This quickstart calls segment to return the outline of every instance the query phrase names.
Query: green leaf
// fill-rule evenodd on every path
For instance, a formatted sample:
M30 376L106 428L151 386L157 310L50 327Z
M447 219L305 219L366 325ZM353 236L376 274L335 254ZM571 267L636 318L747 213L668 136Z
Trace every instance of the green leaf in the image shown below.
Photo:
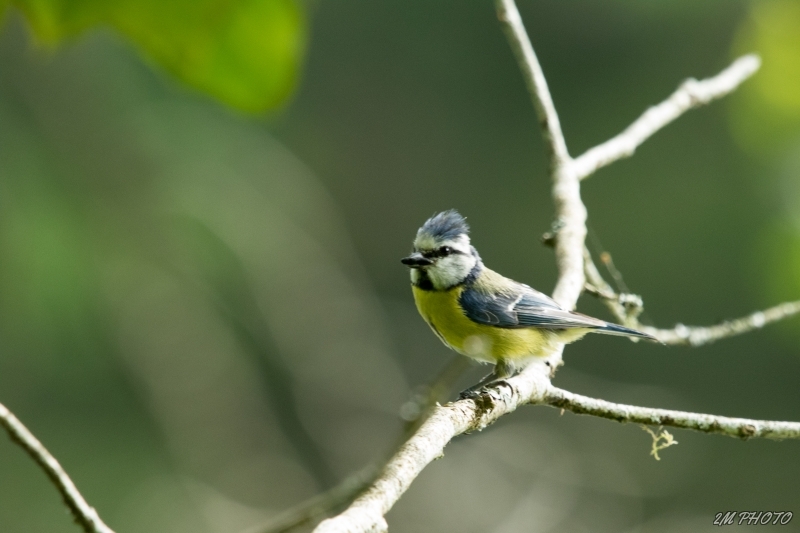
M299 64L303 54L306 34L305 17L299 5L292 0L11 0L25 15L38 39L48 44L56 44L96 26L108 25L122 33L148 58L190 85L232 106L247 112L261 112L278 106L290 94L296 82Z

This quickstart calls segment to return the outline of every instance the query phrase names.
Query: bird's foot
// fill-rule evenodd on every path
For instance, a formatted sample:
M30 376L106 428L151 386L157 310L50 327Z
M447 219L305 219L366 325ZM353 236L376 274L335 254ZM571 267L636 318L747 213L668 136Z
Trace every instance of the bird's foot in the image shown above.
M513 364L506 360L501 359L496 364L494 370L475 385L466 389L459 394L459 399L474 399L482 394L482 390L487 387L501 384L508 385L506 379L517 374L518 370Z
M464 390L459 393L459 400L470 399L474 399L480 396L483 385L479 386L475 386L468 388Z
M505 378L496 378L492 379L483 380L477 384L464 390L459 393L459 399L474 399L482 395L487 388L499 385L509 386Z

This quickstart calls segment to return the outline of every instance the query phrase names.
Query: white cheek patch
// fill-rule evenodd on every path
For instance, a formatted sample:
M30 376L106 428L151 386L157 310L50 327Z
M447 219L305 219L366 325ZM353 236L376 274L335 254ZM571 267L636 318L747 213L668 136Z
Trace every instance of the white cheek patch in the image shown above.
M443 289L452 287L462 282L470 273L476 263L475 258L470 255L455 254L438 259L435 264L426 269L429 278L436 289Z

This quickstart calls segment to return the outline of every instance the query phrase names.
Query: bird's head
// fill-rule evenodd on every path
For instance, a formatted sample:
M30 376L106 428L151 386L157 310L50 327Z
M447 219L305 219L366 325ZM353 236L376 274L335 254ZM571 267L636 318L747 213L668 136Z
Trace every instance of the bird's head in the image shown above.
M464 218L456 210L449 210L434 215L420 228L414 241L412 254L402 259L402 263L410 267L412 283L419 286L428 283L436 290L444 290L464 282L480 261L476 249L470 245L469 228Z

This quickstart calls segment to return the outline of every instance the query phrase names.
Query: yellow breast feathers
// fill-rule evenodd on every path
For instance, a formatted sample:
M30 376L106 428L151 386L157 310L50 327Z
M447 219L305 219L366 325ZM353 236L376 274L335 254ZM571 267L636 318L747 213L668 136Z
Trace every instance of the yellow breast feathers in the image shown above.
M412 289L416 305L421 315L440 339L447 345L459 353L485 362L496 362L500 360L514 360L525 359L535 356L545 356L549 354L552 342L544 331L536 328L504 328L488 325L480 324L467 317L459 302L464 286L458 286L446 291L423 290L413 285Z

